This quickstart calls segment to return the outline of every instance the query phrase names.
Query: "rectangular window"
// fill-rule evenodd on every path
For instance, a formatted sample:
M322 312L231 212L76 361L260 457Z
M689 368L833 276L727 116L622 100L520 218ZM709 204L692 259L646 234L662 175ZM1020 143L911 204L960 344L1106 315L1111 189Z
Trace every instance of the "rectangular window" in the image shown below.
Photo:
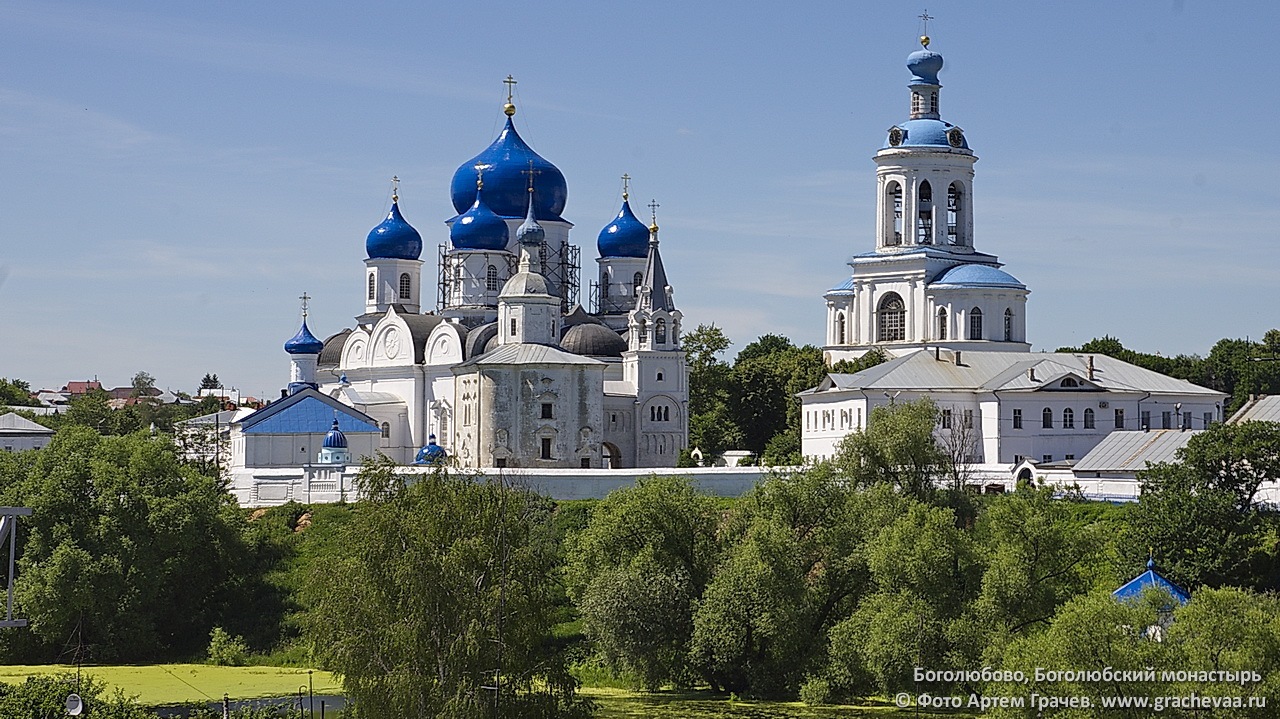
M510 335L515 336L517 332L517 322L515 318L510 318Z
M591 468L591 459L588 457L582 457L580 463L581 468Z
M1172 419L1170 411L1162 411L1162 429L1172 429Z
M541 459L552 459L552 438L541 438Z
M1205 429L1209 428L1213 421L1213 416L1212 412L1205 412L1203 415L1203 425Z
M541 419L553 419L553 407L552 403L541 403Z
M496 458L494 462L496 468L505 468L507 465L507 458Z
M967 429L971 429L973 426L973 413L971 409L965 409L963 412L963 428Z
M1146 430L1150 429L1150 411L1141 411L1141 429L1145 431Z
M1013 409L1013 430L1022 429L1022 409Z
M1125 421L1124 410L1120 408L1116 408L1114 411L1114 428L1117 430L1121 430L1125 429Z
M1072 454L1067 454L1065 455L1064 456L1064 460L1074 460L1076 455Z
M1024 455L1014 455L1014 464L1016 464L1020 463L1025 459Z
M1042 455L1042 462L1044 463L1048 463L1053 461L1052 459L1052 455L1048 454L1044 454L1046 455Z
M952 429L952 409L943 409L941 413L941 428L946 429Z
M1187 430L1191 429L1191 412L1187 411L1182 414L1182 429Z

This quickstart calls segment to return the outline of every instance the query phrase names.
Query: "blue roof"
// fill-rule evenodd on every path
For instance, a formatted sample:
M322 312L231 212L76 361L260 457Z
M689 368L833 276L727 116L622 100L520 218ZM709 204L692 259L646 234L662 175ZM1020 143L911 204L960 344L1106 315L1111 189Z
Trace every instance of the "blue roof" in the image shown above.
M941 120L929 119L914 119L899 123L896 127L900 128L903 132L902 142L896 146L889 145L887 138L882 149L897 147L939 147L953 149L947 138L947 131L955 126L950 123ZM970 149L967 143L967 139L962 136L960 149Z
M1167 592L1181 605L1186 605L1190 600L1190 594L1155 572L1153 559L1147 562L1148 570L1114 591L1111 595L1122 601L1131 601L1139 599L1145 591L1153 588Z
M535 210L537 218L547 220L560 220L567 200L567 184L561 171L530 148L517 133L509 116L504 129L488 148L459 167L454 173L451 184L451 199L456 212L463 213L474 204L476 197L476 165L483 165L486 202L497 215L510 218L524 217L526 209L528 180L527 172L531 169L537 173L538 197Z
M304 319L300 328L296 334L290 339L284 343L284 351L290 354L318 354L324 349L324 343L313 335L309 330Z
M625 199L619 212L612 222L602 229L598 237L597 246L600 257L625 257L642 258L648 255L649 228L637 219L629 205L629 201Z
M346 437L339 427L339 422L335 417L332 427L323 440L322 447L327 448L348 448L348 443Z
M369 259L419 259L422 249L422 239L417 230L404 220L398 207L398 202L394 201L386 218L369 232L366 241L366 248Z
M466 212L455 219L450 230L450 239L454 247L460 249L485 250L497 251L505 249L509 238L509 229L506 222L490 209L487 203L489 194L481 189L474 188L474 204Z
M942 54L924 49L912 52L907 59L907 67L913 74L912 80L909 84L914 85L918 84L939 85L938 73L943 67L944 62Z
M949 269L930 283L931 286L983 287L1003 287L1021 289L1025 289L1025 285L1009 274L995 267L977 264L962 264Z
M331 430L336 415L339 429L345 433L358 433L381 432L374 419L310 387L276 401L241 420L241 430L246 434L324 434Z
M854 281L852 277L849 277L840 284L829 289L826 294L854 294Z

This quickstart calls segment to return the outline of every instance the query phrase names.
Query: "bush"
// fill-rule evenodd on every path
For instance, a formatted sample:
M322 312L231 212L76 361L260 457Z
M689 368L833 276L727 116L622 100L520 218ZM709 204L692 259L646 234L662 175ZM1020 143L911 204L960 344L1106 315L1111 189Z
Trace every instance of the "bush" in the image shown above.
M231 636L221 627L215 627L211 633L208 651L209 662L216 665L227 666L244 666L248 660L248 648L242 636Z
M799 697L802 702L811 706L829 704L833 703L833 692L828 680L821 677L811 677L802 684L799 691Z

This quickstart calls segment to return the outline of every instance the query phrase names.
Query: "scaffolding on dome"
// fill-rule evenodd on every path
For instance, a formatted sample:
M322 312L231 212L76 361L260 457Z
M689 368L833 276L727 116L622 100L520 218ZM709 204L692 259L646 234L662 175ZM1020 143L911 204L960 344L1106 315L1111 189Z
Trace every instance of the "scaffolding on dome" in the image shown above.
M561 299L561 312L566 313L579 301L580 250L577 246L567 243L561 246L557 263L547 262L549 246L545 240L540 244L540 254L543 260L544 275ZM451 258L461 255L455 250L450 250L448 244L439 244L438 249L437 311L464 305L458 299L459 292L458 283L470 280L477 283L487 282L487 278L475 276L469 278L465 272L459 277L456 270L463 266ZM518 259L507 251L477 252L466 253L466 257L482 253L486 258L485 265L497 265L495 258L505 264L506 271L499 281L503 282L517 271ZM494 289L486 288L486 300L492 300L492 306L497 306L497 296L501 289L501 283Z

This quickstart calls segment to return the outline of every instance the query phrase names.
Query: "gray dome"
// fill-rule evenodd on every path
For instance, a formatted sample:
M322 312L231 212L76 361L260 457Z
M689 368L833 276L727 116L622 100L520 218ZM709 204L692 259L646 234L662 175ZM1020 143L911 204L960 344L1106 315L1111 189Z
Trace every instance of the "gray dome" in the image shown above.
M600 357L620 357L628 348L626 341L616 332L604 325L592 323L582 323L574 326L566 332L561 342L561 347L567 351L578 355Z
M526 271L522 271L512 276L504 285L499 295L499 299L531 295L550 295L549 288L546 280L542 275Z
M497 322L495 321L473 328L468 332L465 344L465 348L466 352L465 357L469 359L484 352L489 341L496 337L497 331Z

